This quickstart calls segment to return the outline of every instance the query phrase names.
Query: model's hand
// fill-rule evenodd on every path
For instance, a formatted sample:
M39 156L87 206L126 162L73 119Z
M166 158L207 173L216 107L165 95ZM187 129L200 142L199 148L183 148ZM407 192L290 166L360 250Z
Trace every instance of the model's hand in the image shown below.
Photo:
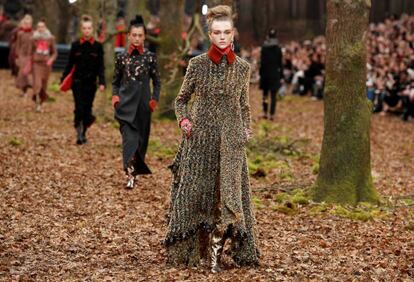
M151 112L154 112L157 106L157 101L155 99L151 99L149 103L149 107Z
M52 60L54 59L49 58L51 59L48 59L46 63L48 67L51 67L52 66L54 61Z
M30 62L28 63L24 66L24 67L22 71L23 75L29 75L31 73L32 69L32 63Z
M99 85L99 90L100 92L104 92L105 88L105 86L103 85Z
M246 128L245 131L247 140L250 140L252 137L252 130L250 128Z
M115 95L113 95L112 98L112 105L115 109L118 105L120 100L119 96Z
M183 131L186 134L187 140L190 136L192 126L191 122L186 118L184 119L180 122L180 126Z

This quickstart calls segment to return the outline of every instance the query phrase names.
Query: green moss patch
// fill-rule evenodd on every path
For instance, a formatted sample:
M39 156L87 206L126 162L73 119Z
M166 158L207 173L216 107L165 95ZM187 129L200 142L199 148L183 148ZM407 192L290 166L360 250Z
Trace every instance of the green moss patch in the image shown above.
M251 200L254 205L257 209L263 209L265 206L260 198L259 198L255 196L253 196Z
M274 204L272 207L273 210L289 215L294 215L301 209L313 215L323 214L360 221L368 221L377 218L383 218L388 215L387 208L388 207L375 205L367 202L362 202L355 206L349 206L330 204L325 202L319 203L313 202L311 196L311 188L305 189L295 189L288 192L283 192L276 194L273 198Z
M163 144L159 138L150 138L148 148L151 155L154 156L159 159L170 159L174 157L176 153L177 148L176 144L171 145Z
M24 142L20 139L16 137L13 137L13 138L9 140L9 144L16 147L22 145L23 143Z
M298 213L298 206L294 203L287 201L286 201L283 203L272 206L272 209L278 212L288 215L294 215Z

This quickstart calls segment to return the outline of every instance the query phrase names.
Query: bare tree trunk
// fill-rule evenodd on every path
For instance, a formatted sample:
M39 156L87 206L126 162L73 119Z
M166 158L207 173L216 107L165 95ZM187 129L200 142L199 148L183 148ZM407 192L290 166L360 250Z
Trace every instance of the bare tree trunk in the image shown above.
M324 122L325 126L320 163L320 170L314 191L314 200L321 201L354 205L360 202L378 202L378 196L373 186L371 174L370 151L370 127L371 109L365 93L366 67L366 37L370 4L370 0L327 0L328 17L326 34L328 47L327 58L327 66Z
M184 11L183 7L184 1L182 0L173 1L169 0L162 0L160 13L161 23L161 42L158 54L158 60L163 83L162 88L162 93L159 114L161 117L174 118L174 101L182 81L181 72L181 68L178 63L180 59L180 50L183 44L181 37L181 34L183 30L183 21Z
M128 22L127 20L127 25L131 19L135 17L136 14L142 15L145 21L145 23L147 23L149 19L149 13L146 7L146 0L128 0L127 5L126 15Z
M112 79L114 68L114 55L115 57L114 48L114 39L116 34L116 30L115 26L117 10L117 0L104 0L103 3L102 16L104 17L106 26L106 38L104 42L105 60L105 76L109 86Z
M118 8L117 0L105 0L100 3L101 9L102 14L100 16L104 18L106 27L106 35L104 43L103 41L105 56L104 55L105 65L105 71L106 87L106 91L100 95L98 100L97 115L102 118L108 117L108 115L112 115L112 108L110 107L111 103L110 102L109 97L111 97L112 86L111 82L112 82L114 67L115 52L114 51L114 37L116 33L115 25L117 12Z
M210 0L209 3L209 7L213 7L217 5L227 5L234 8L233 5L235 1L231 0Z

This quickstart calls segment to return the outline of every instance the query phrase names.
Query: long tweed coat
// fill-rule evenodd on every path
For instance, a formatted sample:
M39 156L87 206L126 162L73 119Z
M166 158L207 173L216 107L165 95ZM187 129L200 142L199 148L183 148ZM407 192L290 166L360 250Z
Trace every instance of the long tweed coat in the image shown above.
M26 31L20 30L17 34L17 38L15 47L16 57L16 64L18 67L18 74L16 78L16 87L21 90L26 91L30 86L31 88L31 83L29 75L24 72L26 66L30 63L32 54L32 39L33 31Z
M208 235L215 227L223 231L232 241L231 254L234 260L241 265L257 264L258 254L253 226L255 222L251 206L251 199L245 146L247 141L246 129L250 128L249 85L250 67L247 62L238 57L232 64L228 64L225 55L218 66L210 60L207 54L202 54L190 60L188 69L179 94L176 99L176 114L179 121L187 117L193 125L190 137L187 139L184 135L175 159L171 167L173 174L173 182L171 192L171 202L168 220L168 230L165 241L169 263L178 264L197 265L204 249L209 245ZM192 97L191 110L187 106Z

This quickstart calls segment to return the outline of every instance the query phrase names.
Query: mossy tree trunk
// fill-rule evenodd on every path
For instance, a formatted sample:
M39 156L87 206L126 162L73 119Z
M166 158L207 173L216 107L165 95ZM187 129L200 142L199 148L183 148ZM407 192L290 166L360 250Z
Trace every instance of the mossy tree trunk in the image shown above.
M179 65L180 55L183 44L181 36L183 29L183 22L184 10L183 6L184 2L183 0L170 1L171 0L161 0L160 11L160 18L162 19L160 23L161 33L161 41L159 50L157 54L162 80L162 88L159 108L158 113L159 117L174 118L174 101L182 82L182 75L181 68Z
M328 14L326 34L327 38L327 59L324 120L325 127L321 153L319 173L313 193L314 201L355 205L359 202L378 202L378 196L373 186L371 173L370 148L370 127L371 109L365 93L366 69L366 39L370 6L370 0L327 0L327 6Z

